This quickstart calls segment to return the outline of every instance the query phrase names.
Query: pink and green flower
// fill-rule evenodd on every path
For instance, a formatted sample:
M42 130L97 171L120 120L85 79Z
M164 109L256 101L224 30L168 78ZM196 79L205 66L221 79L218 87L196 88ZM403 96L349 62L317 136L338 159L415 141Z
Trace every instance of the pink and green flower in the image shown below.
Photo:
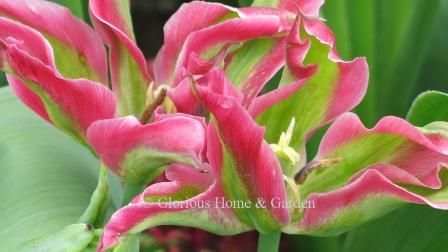
M171 225L198 228L219 235L233 235L256 230L262 239L275 239L282 232L290 234L325 235L338 234L385 214L406 203L424 204L439 209L448 210L448 123L443 121L417 127L398 117L384 117L371 129L366 128L357 116L349 112L360 103L367 90L369 75L366 59L361 57L348 61L342 60L336 51L334 34L318 15L323 0L256 0L251 7L235 8L221 4L196 1L182 5L164 27L164 44L153 62L149 64L137 46L131 20L128 0L91 0L88 6L94 29L76 18L64 7L43 0L17 1L4 0L0 4L0 69L6 73L11 88L20 100L41 117L89 149L100 159L102 167L98 187L81 221L100 227L97 220L104 212L108 185L105 167L117 175L125 188L132 188L125 197L125 204L113 214L99 233L97 251L127 247L139 233L156 226ZM307 161L307 143L316 131L331 123L315 157ZM282 79L273 91L263 91L268 82L280 71ZM72 226L93 240L94 235L89 226Z

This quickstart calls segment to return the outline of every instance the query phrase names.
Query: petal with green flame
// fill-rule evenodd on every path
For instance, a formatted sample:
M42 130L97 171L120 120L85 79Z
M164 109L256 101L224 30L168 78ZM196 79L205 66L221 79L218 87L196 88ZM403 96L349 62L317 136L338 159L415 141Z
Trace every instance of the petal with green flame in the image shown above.
M214 181L211 173L202 173L193 167L181 165L174 165L167 168L166 173L168 182L163 182L151 185L140 195L135 198L130 204L117 211L111 218L108 224L105 226L99 249L99 251L104 251L115 246L129 236L158 225L171 225L186 226L198 228L221 235L232 235L250 230L250 227L241 223L232 211L228 208L220 207L219 198L224 200L224 196L218 182Z
M110 48L110 59L111 73L113 91L117 95L118 105L118 115L132 115L139 116L143 113L145 106L147 88L152 81L147 70L147 64L143 54L137 46L132 26L132 22L130 14L130 0L92 0L89 4L93 24Z
M385 117L372 129L365 128L355 114L347 113L339 118L332 126L324 137L316 157L313 161L307 177L303 178L299 190L302 198L314 202L315 208L304 209L300 214L293 216L293 224L284 229L288 232L321 233L334 233L345 231L354 226L384 214L396 208L402 202L411 202L421 204L427 204L438 209L448 209L447 178L447 170L442 168L447 166L448 160L448 126L446 122L440 122L429 125L423 128L418 128L399 118L393 117Z
M77 18L66 8L53 2L41 0L29 0L25 1L7 0L2 0L0 3L0 16L14 20L26 25L42 33L50 43L53 50L56 66L59 71L64 77L73 79L84 78L88 79L108 85L106 51L100 37L86 24L81 20Z
M295 133L291 141L291 146L296 149L300 149L315 130L334 119L339 115L350 110L360 102L366 91L368 79L368 67L364 58L358 58L350 62L341 61L335 52L333 35L321 20L299 15L287 39L286 56L286 64L280 84L280 88L284 88L290 85L295 85L304 79L310 78L306 84L300 87L297 91L266 110L257 110L257 122L266 127L266 138L268 142L273 143L279 139L280 133L288 127L291 117L295 117L298 121L294 129Z
M205 141L205 125L202 119L194 118L187 115L176 115L172 116L165 116L155 122L146 125L142 125L135 117L128 116L128 117L105 120L95 122L89 129L87 135L89 141L100 157L103 163L115 173L121 176L123 180L130 184L145 185L152 181L162 173L166 165L176 162L189 164L200 169L202 165Z
M198 86L201 100L213 116L213 125L209 127L208 146L209 152L213 147L214 161L210 165L220 180L227 199L251 203L250 207L242 209L233 209L241 222L254 227L261 232L269 233L278 229L283 225L289 222L289 210L285 208L275 208L271 203L274 199L281 202L286 200L286 194L282 171L278 160L268 144L263 140L264 130L255 123L247 111L233 98L214 93L208 89ZM265 203L256 207L261 202Z
M8 74L8 79L12 88L21 100L42 117L81 143L86 145L85 132L92 122L102 119L112 118L115 113L115 98L108 88L98 83L84 79L66 79L56 70L52 57L52 51L49 44L44 37L30 28L19 23L0 17L0 24L2 31L0 35L0 69Z

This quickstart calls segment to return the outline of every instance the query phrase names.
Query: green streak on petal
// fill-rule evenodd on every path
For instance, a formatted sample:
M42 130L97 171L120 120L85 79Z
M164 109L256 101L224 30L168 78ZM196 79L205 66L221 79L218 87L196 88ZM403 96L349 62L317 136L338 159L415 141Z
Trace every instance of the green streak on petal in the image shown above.
M280 226L271 215L267 208L257 208L256 205L258 198L257 193L253 191L255 186L252 184L250 175L239 166L233 156L230 150L226 147L225 143L221 140L223 147L223 162L221 178L224 190L224 193L229 201L235 201L242 202L251 201L251 208L231 208L241 222L255 227L259 232L268 233L278 230Z
M45 37L52 46L55 59L55 63L57 68L62 75L67 78L72 79L76 79L83 78L98 82L102 82L98 75L89 64L84 56L71 47L54 37L48 34L44 34ZM109 83L102 83L107 85Z
M25 84L36 94L41 98L46 110L49 117L55 126L71 137L78 142L85 146L91 150L91 148L82 132L83 132L78 126L77 128L78 123L72 118L66 115L66 114L52 98L36 84L29 81L24 81Z
M225 215L220 212L214 213L213 215L206 211L208 210L203 208L203 211L195 209L193 210L186 209L181 211L160 213L151 216L139 223L126 233L131 234L136 234L151 227L162 225L172 225L198 228L219 235L234 235L249 230L247 226L242 225L238 222L234 222Z
M135 37L132 26L132 19L130 9L130 0L115 0L117 1L113 1L117 4L118 11L119 10L124 22L121 24L124 24L126 29L125 31L127 35L129 35L132 40L136 42Z
M281 0L254 0L252 4L253 7L278 7L279 5L279 1Z
M188 156L174 153L164 152L144 147L140 147L132 150L126 154L120 166L122 169L120 172L125 182L132 184L147 184L151 182L165 171L165 166L172 163L184 163L199 168L197 162Z
M327 192L338 188L344 185L354 174L371 165L377 163L392 163L396 157L407 150L407 148L411 148L413 144L406 141L404 137L388 134L376 134L374 135L368 135L355 140L347 144L341 146L329 155L321 158L341 158L342 160L338 163L329 167L317 170L310 174L303 184L299 189L301 193L301 198L305 198L309 193L316 192Z
M329 216L322 218L320 222L311 227L307 227L305 231L300 229L298 223L292 223L281 230L286 233L295 234L299 233L303 234L324 235L338 235L356 226L384 215L404 204L400 199L388 195L376 194L370 194L355 204L347 205L340 208ZM316 205L316 209L320 206Z
M214 45L213 46L208 48L200 53L200 58L204 60L212 60L221 50L224 46L223 42L218 44Z
M85 146L91 150L90 146L82 132L84 132L77 125L79 124L73 120L75 118L70 118L48 94L38 85L30 81L21 79L16 76L14 72L7 63L8 62L3 62L3 66L0 66L4 72L22 80L24 84L40 97L44 105L48 115L52 123L58 128L78 142Z
M439 176L440 180L444 183L440 189L433 189L415 186L409 185L402 185L404 188L412 192L422 196L430 201L442 203L448 201L448 167L445 167L440 171Z
M295 133L291 141L291 146L298 150L304 143L306 134L316 127L325 119L328 106L337 82L338 81L339 69L337 64L329 59L330 46L322 43L317 38L302 33L302 39L309 39L311 42L311 46L303 63L305 65L313 65L315 64L319 66L317 73L299 90L293 95L277 104L265 112L257 118L257 122L262 125L266 126L266 140L272 143L279 139L281 132L286 130L293 116L298 120L294 128ZM285 86L297 81L294 76L290 73L287 67L285 67L279 87ZM291 117L285 116L290 115Z
M164 195L153 195L146 197L145 196L145 201L148 202L160 202L179 201L183 201L189 199L198 195L203 192L202 188L196 185L192 184L187 184L182 186L182 188L178 191L169 195L170 196Z
M246 43L239 49L238 49L233 57L231 63L227 67L226 72L227 76L231 81L234 85L241 89L250 77L252 73L256 68L259 62L268 54L275 44L276 39L268 38L263 38L250 41Z
M134 115L138 117L142 114L145 108L146 95L148 84L139 66L133 57L125 47L120 44L118 50L120 62L118 64L120 68L115 70L118 71L119 79L118 87L113 87L119 89L114 92L118 94L118 115Z

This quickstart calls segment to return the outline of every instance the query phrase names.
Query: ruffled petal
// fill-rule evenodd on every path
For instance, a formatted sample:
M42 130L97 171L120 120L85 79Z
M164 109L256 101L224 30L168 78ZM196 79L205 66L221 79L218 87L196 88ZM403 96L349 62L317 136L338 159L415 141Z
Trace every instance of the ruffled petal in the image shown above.
M122 177L127 183L134 184L146 184L150 182L162 173L166 165L176 162L189 164L201 170L205 147L205 127L203 119L195 118L190 116L178 115L162 117L157 121L151 124L143 125L134 117L128 117L99 121L95 123L89 128L87 136L89 141L97 152L104 163L114 172Z
M172 86L170 84L172 80L177 60L180 52L186 39L191 33L202 29L214 24L218 23L221 19L225 19L226 16L230 16L237 11L230 7L216 3L211 3L200 1L193 1L190 3L184 3L171 17L164 26L164 45L158 54L154 64L155 81L157 85L163 84ZM198 13L207 13L207 15L198 15Z
M413 178L406 176L399 178L396 177L390 178L390 174L384 174L385 165L380 169L373 167L366 170L357 178L352 182L341 188L330 192L322 193L313 193L309 195L307 199L313 206L305 209L300 223L294 223L284 228L283 231L288 233L321 234L335 234L343 232L370 220L381 216L385 214L406 202L429 205L435 208L448 210L448 183L446 183L448 176L447 168L440 173L445 183L439 190L427 189L422 189L416 186L406 186L396 184L398 183L410 183L404 177ZM396 169L390 166L389 169Z
M325 0L255 0L251 6L268 7L272 7L284 9L295 13L299 11L308 15L318 16L320 8L323 4Z
M316 158L304 167L305 171L298 175L299 187L301 198L305 198L309 201L314 201L315 209L307 209L295 216L295 222L288 228L289 232L330 233L335 232L341 232L353 226L382 215L398 206L402 202L410 202L429 205L436 208L448 209L447 172L448 154L448 123L442 122L431 124L423 128L417 128L402 119L394 117L386 117L379 121L376 126L371 129L365 128L357 116L351 113L347 113L338 118L325 135L322 141Z
M334 119L339 115L352 109L360 102L366 91L368 79L368 67L365 58L358 58L350 62L341 61L334 48L334 37L328 27L319 19L307 17L299 14L293 27L287 39L286 56L287 66L284 71L280 84L280 88L296 83L304 79L309 78L308 82L291 95L268 109L259 115L256 121L266 127L266 139L270 142L276 142L282 131L286 130L291 120L287 115L300 119L294 129L295 133L291 141L291 146L297 149L301 148L309 137L319 128Z
M19 1L13 0L4 0L0 2L0 16L8 18L24 24L42 33L50 43L53 49L56 64L57 68L62 75L68 78L84 78L103 83L103 84L108 85L106 52L100 37L86 24L71 13L69 9L50 1L36 0Z
M23 101L41 116L69 135L83 144L87 145L85 137L85 132L92 122L102 119L112 118L115 113L115 98L108 88L100 84L84 79L71 80L62 77L53 65L51 57L51 48L44 38L29 28L18 23L1 18L0 24L6 31L16 28L15 32L0 35L0 69L7 73L13 89Z
M117 95L118 103L118 113L121 115L133 115L140 116L144 109L147 88L152 81L148 72L146 62L144 56L136 44L133 32L129 8L130 4L129 0L92 0L89 4L93 24L110 48L110 55L111 75L114 93Z
M209 132L208 137L209 159L212 169L221 182L226 196L229 200L251 201L251 207L243 209L233 209L240 220L262 232L270 232L289 222L289 210L284 208L274 208L269 202L277 199L281 201L286 200L286 193L283 181L283 174L278 160L268 144L263 140L264 130L256 124L247 112L235 99L214 93L208 89L198 86L201 99L204 105L213 116L213 125L209 126ZM268 204L257 208L257 202L264 202Z
M216 182L210 185L210 174L206 173L201 173L197 170L191 167L174 165L167 169L167 178L171 181L154 184L150 186L140 195L135 198L132 203L117 211L111 218L109 222L104 229L100 244L99 251L103 251L114 246L121 240L125 239L127 235L131 235L152 227L159 225L171 225L186 226L198 228L214 233L222 235L233 235L250 230L250 227L241 223L230 208L220 206L225 200L223 193Z

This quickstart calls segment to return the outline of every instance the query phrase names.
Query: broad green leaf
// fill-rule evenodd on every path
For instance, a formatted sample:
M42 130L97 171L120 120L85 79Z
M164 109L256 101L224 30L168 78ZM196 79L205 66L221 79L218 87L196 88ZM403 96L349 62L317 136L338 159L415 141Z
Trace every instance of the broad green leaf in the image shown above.
M239 6L242 7L246 7L251 5L253 1L254 0L238 0Z
M416 98L411 108L408 113L407 118L408 121L417 126L421 126L422 127L432 122L437 121L448 121L448 94L440 92L434 91L430 91L423 93Z
M343 242L343 236L323 237L299 236L290 236L286 236L291 247L295 249L295 251L323 252L336 252L341 251Z
M404 115L415 90L417 81L432 32L437 15L440 1L410 0L406 1L394 0L336 0L327 2L323 8L323 13L328 22L329 26L333 28L337 39L337 46L342 57L347 59L359 56L366 56L369 63L370 73L370 80L368 93L357 110L360 115L367 125L371 125L382 116L386 114ZM396 97L399 91L399 98Z
M443 211L435 210L425 206L409 205L387 215L387 216L364 225L348 233L347 238L344 244L344 251L349 252L353 251L374 252L374 251L389 252L403 251L410 252L428 252L445 251L448 238L448 232L445 231L448 224L448 215Z
M71 10L73 14L87 22L89 22L88 7L88 0L57 0L57 2L67 7Z
M421 69L425 54L427 50L429 39L434 26L435 17L437 17L438 10L441 0L425 1L419 0L412 7L413 12L410 16L407 30L403 42L399 47L400 51L394 56L397 58L395 66L390 68L392 72L388 82L383 82L379 81L383 84L382 89L387 91L387 96L384 96L389 103L383 108L394 114L399 115L404 115L412 99L413 93L416 87L418 74ZM400 92L400 99L397 99L397 92ZM387 71L385 66L380 71ZM403 3L408 1L399 1Z
M95 231L91 225L87 224L74 224L66 227L61 231L42 240L34 241L26 245L25 251L43 252L51 251L64 252L80 252L84 251L94 238L95 234Z
M375 14L373 5L376 0L365 0L361 1L355 0L335 0L333 1L326 1L322 9L323 15L327 20L327 24L331 27L336 36L336 47L342 58L346 60L356 57L364 56L368 59L370 74L370 80L367 93L362 102L358 107L357 110L368 124L373 124L377 117L375 89L376 87L373 73L375 68L374 64L374 16Z
M434 23L434 30L432 38L430 38L430 44L428 52L422 68L420 72L420 77L418 82L419 86L418 90L414 94L414 96L422 92L429 90L436 90L448 93L448 75L446 72L446 67L448 64L448 47L446 46L448 43L448 33L445 32L446 28L446 24L448 24L448 1L442 1L437 19Z
M3 88L0 92L0 123L2 130L0 137L0 227L0 251L12 251L28 241L46 237L59 231L65 226L76 223L88 204L92 193L96 185L98 161L90 152L61 133L27 109L12 95L9 89Z
M0 87L3 86L7 85L7 81L4 73L2 71L0 74Z

